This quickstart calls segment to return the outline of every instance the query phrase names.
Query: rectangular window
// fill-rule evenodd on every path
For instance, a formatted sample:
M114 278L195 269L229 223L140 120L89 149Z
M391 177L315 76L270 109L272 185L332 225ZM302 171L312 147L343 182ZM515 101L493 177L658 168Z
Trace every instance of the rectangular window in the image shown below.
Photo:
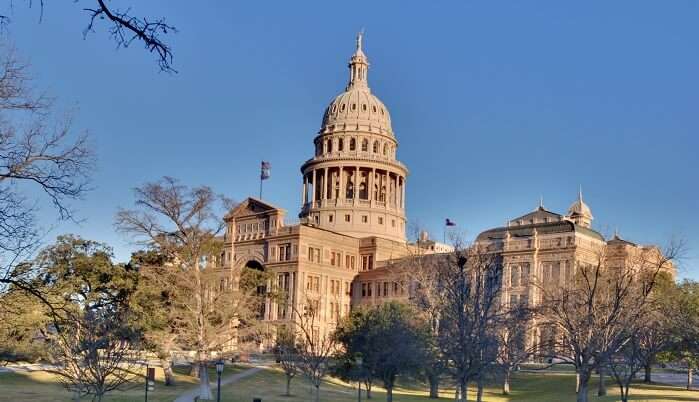
M347 214L345 216L345 222L350 222L351 220L351 215Z
M383 217L378 217L378 222L381 226L383 223Z
M284 243L286 244L281 244L279 247L279 261L287 261L291 259L291 244L289 243Z
M386 297L388 296L388 282L384 282L383 285L383 296Z
M367 215L363 215L362 218L362 223L368 223L368 217Z
M367 283L362 283L362 289L361 293L362 297L366 297L367 295Z

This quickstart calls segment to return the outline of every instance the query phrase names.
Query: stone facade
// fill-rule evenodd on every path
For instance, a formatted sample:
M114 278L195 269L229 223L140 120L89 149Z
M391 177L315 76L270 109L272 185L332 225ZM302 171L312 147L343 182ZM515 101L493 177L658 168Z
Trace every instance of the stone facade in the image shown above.
M225 217L227 225L223 266L260 269L272 275L266 287L285 291L286 302L267 301L262 313L264 320L272 324L282 324L293 319L292 309L314 304L319 312L318 332L323 335L333 330L339 319L347 315L353 306L376 304L391 300L408 301L411 285L400 272L394 261L410 259L416 255L451 252L453 248L422 236L414 245L406 241L405 189L408 170L397 158L398 145L392 128L388 109L370 90L368 83L368 60L363 51L361 34L349 63L350 77L346 89L332 101L325 111L320 129L314 140L314 156L301 165L302 177L300 223L286 226L286 211L260 199L248 198ZM645 248L616 237L608 241L591 227L593 217L580 192L565 216L548 210L542 204L534 211L509 221L506 226L485 231L476 237L476 242L488 245L503 257L504 273L502 303L524 303L535 305L541 301L540 289L533 285L535 277L553 285L571 280L578 264L596 264L599 248L608 246L619 264ZM534 329L530 341L535 342L541 335Z

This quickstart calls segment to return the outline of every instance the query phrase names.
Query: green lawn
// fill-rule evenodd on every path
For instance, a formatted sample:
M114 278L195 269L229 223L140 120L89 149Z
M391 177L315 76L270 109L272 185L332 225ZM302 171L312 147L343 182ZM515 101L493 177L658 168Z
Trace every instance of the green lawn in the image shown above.
M71 402L71 395L58 383L54 375L43 372L33 372L31 373L0 373L0 401L65 402ZM198 379L187 375L188 368L175 368L176 386L165 387L162 370L158 368L156 372L156 380L155 391L149 393L149 402L170 402L184 392L196 386ZM105 397L103 401L114 402L121 402L144 401L145 384L142 380L137 383L129 384L124 390L116 391ZM235 366L226 366L224 375L229 375L241 371L247 367ZM216 379L215 368L211 367L208 372L212 381ZM82 399L89 402L88 398Z
M521 401L526 402L561 402L574 400L574 375L570 373L542 373L523 373L515 376L512 386L512 394L508 397L502 396L498 387L494 385L486 390L485 400L489 402ZM310 387L304 379L298 376L292 383L293 398L282 396L285 385L285 378L279 370L268 369L235 383L223 387L222 402L251 402L253 397L261 397L263 402L306 402L310 400ZM24 374L0 374L0 401L70 402L70 396L56 381L52 375L41 372ZM699 391L686 391L680 388L655 385L639 385L632 390L633 401L664 401L668 402L699 401ZM155 402L171 401L178 395L196 386L196 379L186 375L185 370L177 370L178 385L174 387L165 387L162 383L162 370L156 370L157 379L156 390L150 394L149 400ZM328 380L321 386L321 401L336 402L353 402L357 400L355 386L334 380ZM401 402L429 402L423 386L405 384L394 392L394 400ZM110 402L143 401L143 383L131 385L127 390L114 393L104 400ZM608 386L609 396L604 398L595 397L597 382L593 382L590 402L609 402L618 400L616 387L610 382ZM385 400L385 393L377 385L373 393L375 402ZM453 400L453 390L445 389L441 396L442 401ZM246 368L226 366L226 376ZM475 390L471 389L469 395L475 398ZM211 378L215 380L215 373L212 368Z
M499 387L495 385L487 388L484 399L489 402L521 401L526 402L559 402L575 400L574 386L576 377L571 373L560 373L552 374L543 372L531 374L517 374L513 380L511 396L503 396ZM251 402L253 397L260 397L263 402L298 402L311 400L309 383L302 378L295 378L292 383L292 397L284 397L285 379L282 372L269 370L222 388L222 402ZM663 401L668 402L699 401L699 391L686 391L680 388L657 385L638 384L632 391L633 401ZM324 383L321 388L321 401L344 402L357 402L356 386L332 380ZM425 388L406 385L394 391L394 401L405 402L426 402L431 401L427 396ZM612 382L608 383L608 396L603 398L596 397L597 381L592 384L590 395L590 402L608 402L617 401L618 390ZM385 400L385 391L374 386L373 402ZM442 401L453 401L454 395L453 389L444 389L440 396ZM475 400L475 389L470 389L469 398ZM362 400L366 400L363 395Z

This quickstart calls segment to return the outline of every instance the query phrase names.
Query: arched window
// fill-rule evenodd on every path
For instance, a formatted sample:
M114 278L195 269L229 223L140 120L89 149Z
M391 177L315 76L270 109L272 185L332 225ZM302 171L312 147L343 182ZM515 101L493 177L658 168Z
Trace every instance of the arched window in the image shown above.
M338 143L338 151L343 151L344 143L343 138L339 138Z
M354 138L351 138L350 141L349 148L350 146L350 151L354 151L356 148L356 142Z
M378 153L379 151L378 152L379 145L378 141L374 141L373 146L373 153Z
M332 153L332 147L333 143L332 139L329 139L327 142L327 151L328 153Z
M363 139L362 142L362 149L360 149L364 152L368 152L368 141L367 139Z
M385 143L384 142L383 149L383 154L385 157L388 153L388 145Z

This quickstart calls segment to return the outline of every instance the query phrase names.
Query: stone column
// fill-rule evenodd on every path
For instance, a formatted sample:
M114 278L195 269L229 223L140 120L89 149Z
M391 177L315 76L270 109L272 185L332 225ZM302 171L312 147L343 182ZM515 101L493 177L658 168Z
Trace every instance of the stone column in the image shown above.
M404 210L405 206L405 177L402 177L401 184L401 206Z
M312 195L312 207L315 207L316 199L316 180L317 178L316 171L314 168L313 172Z
M358 203L360 187L359 166L356 166L355 169L354 189L353 194L353 204L356 206Z
M346 194L344 186L345 186L345 181L343 176L344 168L342 165L339 168L339 195L338 199L340 200L344 200L346 198Z
M370 176L368 181L369 193L370 206L373 207L375 201L374 190L375 172L375 168L373 168L372 167Z
M324 203L326 203L329 198L327 193L328 185L328 168L324 168L323 188L321 193L322 195L322 199L321 205L322 207Z
M307 178L305 174L304 174L302 182L302 206L306 204L307 200L306 194L307 186Z

